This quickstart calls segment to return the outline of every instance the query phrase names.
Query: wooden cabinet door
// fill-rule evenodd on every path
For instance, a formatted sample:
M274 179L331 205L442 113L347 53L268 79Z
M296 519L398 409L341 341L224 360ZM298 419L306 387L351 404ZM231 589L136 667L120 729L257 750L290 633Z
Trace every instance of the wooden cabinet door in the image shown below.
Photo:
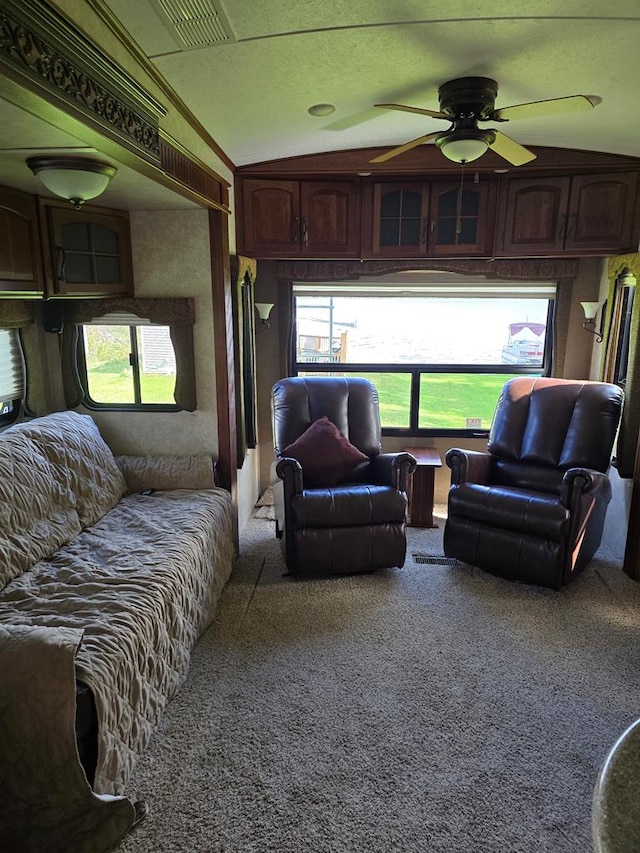
M300 187L298 181L255 179L242 180L241 191L242 222L243 228L241 243L243 252L258 258L299 256L300 252L301 226L300 207Z
M562 253L567 224L567 214L571 179L567 177L552 177L548 178L536 178L506 179L506 192L503 187L500 202L500 220L498 230L496 253L508 256L530 256Z
M360 253L360 200L359 187L356 182L340 181L335 182L319 181L301 181L301 213L300 251L302 255L312 257L358 257Z
M490 185L486 180L465 183L460 191L460 181L452 182L432 183L431 190L428 237L428 255L446 256L491 254L491 240L493 228L489 218L493 211L489 209Z
M638 220L634 216L638 179L637 173L610 174L573 176L565 241L565 251L621 252L636 251L638 244Z
M45 208L49 234L52 271L53 295L68 296L110 296L133 295L133 278L128 214L124 212L99 210L83 207L78 212L69 205L47 202Z
M35 197L15 191L1 189L0 194L0 291L4 294L10 293L36 295L44 295L44 281L37 203Z
M372 228L372 257L413 257L426 255L429 226L429 187L427 183L382 182L374 184Z

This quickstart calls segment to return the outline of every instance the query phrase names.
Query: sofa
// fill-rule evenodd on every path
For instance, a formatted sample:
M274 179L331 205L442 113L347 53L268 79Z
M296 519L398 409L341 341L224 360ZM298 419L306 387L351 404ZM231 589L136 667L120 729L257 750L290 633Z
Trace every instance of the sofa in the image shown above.
M186 679L191 650L213 618L218 598L235 560L234 513L230 494L214 484L214 464L209 456L114 457L91 417L70 411L56 413L12 426L0 434L0 786L4 794L0 815L0 836L4 853L47 850L97 853L112 848L140 818L140 807L126 796L127 783L139 755L144 751L167 705Z

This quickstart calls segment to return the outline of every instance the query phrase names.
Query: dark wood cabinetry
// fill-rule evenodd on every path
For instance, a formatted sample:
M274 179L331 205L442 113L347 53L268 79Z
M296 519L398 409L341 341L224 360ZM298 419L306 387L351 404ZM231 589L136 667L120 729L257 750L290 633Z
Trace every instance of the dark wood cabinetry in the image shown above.
M43 226L46 247L45 264L50 296L112 296L133 295L133 280L129 220L127 212L114 211L85 207L77 212L68 204L49 201L41 202Z
M246 179L240 185L241 227L239 242L241 251L258 258L281 257L357 257L360 252L360 205L359 184L355 181L313 181Z
M504 182L499 205L499 221L496 255L519 256L570 254L607 254L634 250L638 241L638 225L636 209L637 173L612 173L614 174L560 176L529 178L509 178Z
M359 258L363 259L559 257L604 256L636 251L640 240L640 159L600 153L573 150L536 148L536 161L524 167L505 169L505 162L489 153L464 171L452 163L445 164L436 146L422 146L372 170L373 149L327 152L242 167L236 173L238 250L256 258Z
M37 206L36 199L32 196L3 188L0 192L0 293L21 296L42 296L44 292L44 282Z
M571 193L566 223L565 250L569 252L589 251L607 253L615 253L638 250L638 218L640 211L636 204L638 177L637 173L574 176L571 180Z
M374 184L370 236L366 241L364 254L374 257L467 256L491 254L492 216L492 186L487 180L461 186L460 181L444 182L380 182Z

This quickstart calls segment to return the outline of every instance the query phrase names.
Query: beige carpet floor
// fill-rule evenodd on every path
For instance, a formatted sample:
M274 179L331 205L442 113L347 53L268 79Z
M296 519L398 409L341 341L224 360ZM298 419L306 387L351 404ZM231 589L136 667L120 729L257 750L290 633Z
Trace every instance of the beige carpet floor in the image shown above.
M620 571L620 555L604 549L576 582L559 592L504 581L467 566L415 561L412 554L441 555L441 530L409 530L409 554L405 568L352 577L300 580L286 576L271 521L256 517L243 532L241 557L221 600L217 620L194 651L189 679L167 712L130 785L130 796L147 800L151 815L120 845L119 853L498 853L587 853L590 849L590 802L596 775L609 748L626 727L640 715L640 588Z

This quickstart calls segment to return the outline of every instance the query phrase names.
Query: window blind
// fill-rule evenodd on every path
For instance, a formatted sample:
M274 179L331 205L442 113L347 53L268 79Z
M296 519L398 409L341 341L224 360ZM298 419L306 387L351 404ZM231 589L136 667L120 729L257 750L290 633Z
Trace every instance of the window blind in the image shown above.
M109 325L114 326L136 326L151 325L151 320L128 312L111 312L83 322L83 325L105 326Z
M24 367L18 332L14 329L0 329L0 401L4 402L13 400L22 399L24 392Z

